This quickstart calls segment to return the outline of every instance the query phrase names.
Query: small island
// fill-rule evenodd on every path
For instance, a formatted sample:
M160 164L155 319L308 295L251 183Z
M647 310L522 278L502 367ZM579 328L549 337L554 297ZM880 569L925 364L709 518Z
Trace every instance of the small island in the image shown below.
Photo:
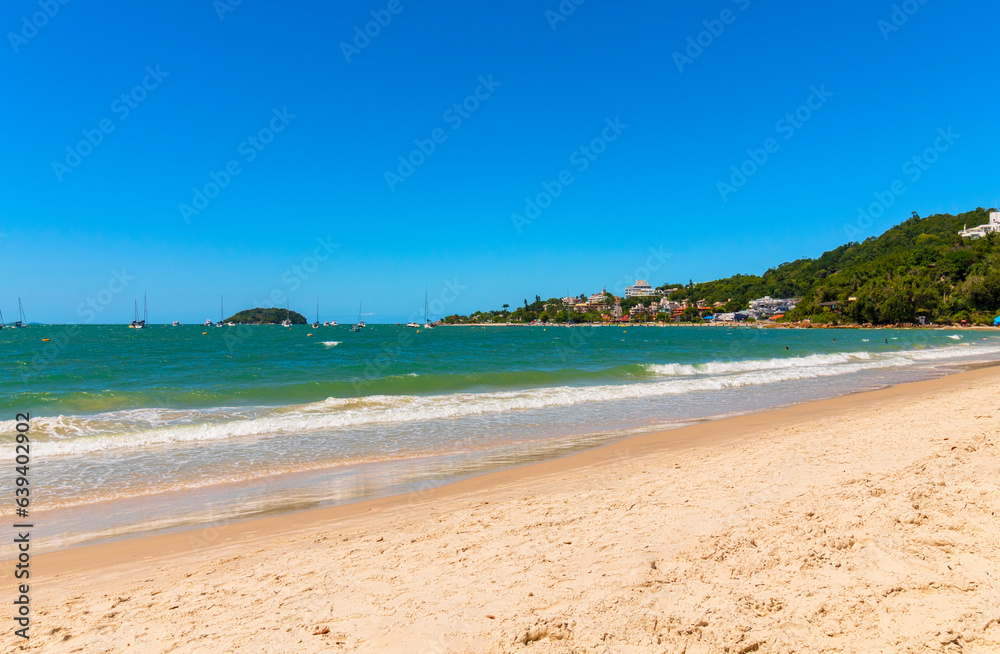
M309 324L306 319L301 313L278 308L254 308L241 311L226 319L222 322L230 322L238 324L256 325L265 324L280 324L286 319L290 320L292 324Z

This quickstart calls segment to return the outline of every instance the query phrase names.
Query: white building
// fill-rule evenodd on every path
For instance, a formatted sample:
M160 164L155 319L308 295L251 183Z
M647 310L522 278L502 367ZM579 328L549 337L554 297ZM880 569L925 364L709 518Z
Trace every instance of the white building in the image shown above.
M980 238L992 233L1000 233L1000 212L991 212L989 222L985 224L971 228L967 228L960 231L958 234L964 238Z
M750 301L749 314L755 318L766 317L786 312L794 309L798 302L799 298L776 299L769 296Z
M645 297L657 295L659 294L652 286L648 284L646 280L639 280L637 279L634 286L627 287L625 290L625 298L636 297Z
M606 294L605 296L606 290L601 291L601 292L590 295L587 301L587 306L600 306L607 304Z

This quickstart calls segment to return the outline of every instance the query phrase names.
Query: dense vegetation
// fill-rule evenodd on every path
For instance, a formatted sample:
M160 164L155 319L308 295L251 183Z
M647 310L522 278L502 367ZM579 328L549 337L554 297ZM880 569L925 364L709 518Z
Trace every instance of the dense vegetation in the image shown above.
M966 224L970 227L988 222L989 211L981 208L960 215L939 214L921 219L915 212L912 217L877 237L845 244L814 259L802 259L782 264L759 275L742 274L703 283L663 284L660 289L677 289L668 294L671 300L705 301L715 311L733 311L746 308L750 300L768 295L775 298L802 297L798 307L787 315L784 320L809 320L826 323L890 324L918 322L918 316L925 316L928 322L943 323L991 323L1000 310L1000 233L981 239L963 239L957 234ZM450 316L447 322L554 321L600 321L600 313L568 314L558 297L543 301L536 294L534 302L509 312L509 304L498 311L477 312L469 316ZM622 300L623 313L642 299ZM698 311L690 309L687 318L696 318Z
M308 322L302 314L284 309L272 308L255 308L241 311L228 318L223 322L233 322L239 324L279 324L287 318L294 324L308 324Z
M1000 308L1000 238L996 234L984 239L963 239L957 234L966 224L970 227L988 222L988 210L981 209L958 215L940 214L921 219L917 214L879 236L841 246L814 259L800 259L766 271L762 276L740 275L715 281L689 285L671 295L672 299L706 300L710 303L731 301L734 306L746 307L749 300L763 296L804 298L786 320L810 319L815 322L891 324L916 322L920 315L935 323L956 323L962 320L978 323L990 323Z

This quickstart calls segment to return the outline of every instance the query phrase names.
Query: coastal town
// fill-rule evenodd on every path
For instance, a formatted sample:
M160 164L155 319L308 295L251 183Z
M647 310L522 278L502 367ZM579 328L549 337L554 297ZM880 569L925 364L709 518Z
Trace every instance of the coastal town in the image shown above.
M615 295L606 289L587 295L526 299L519 308L504 303L501 309L445 317L439 324L672 324L779 324L803 326L851 326L880 325L910 326L953 325L1000 326L1000 240L1000 211L980 209L955 216L940 214L921 219L917 214L878 237L869 238L862 243L847 243L816 258L783 263L759 275L740 275L707 282L653 286L647 279L638 279Z
M636 279L634 285L627 287L623 295L617 296L604 289L590 295L568 296L542 301L537 295L533 304L525 300L523 306L509 312L506 304L501 311L476 312L467 317L455 315L444 318L442 324L485 323L519 324L574 323L599 324L632 323L705 322L730 323L776 321L794 308L801 298L773 298L766 296L752 300L746 307L732 300L711 302L705 299L692 301L686 298L675 300L670 297L681 288L655 288L643 279Z

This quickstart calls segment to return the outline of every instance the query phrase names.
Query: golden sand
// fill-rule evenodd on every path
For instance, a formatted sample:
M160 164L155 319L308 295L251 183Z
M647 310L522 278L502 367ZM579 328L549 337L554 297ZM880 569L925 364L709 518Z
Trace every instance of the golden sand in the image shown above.
M949 377L634 438L568 458L484 476L417 494L237 524L69 550L36 557L33 562L33 635L27 645L13 637L13 621L4 631L4 651L51 652L481 652L568 653L1000 652L1000 368L986 368ZM12 581L9 561L1 572Z

